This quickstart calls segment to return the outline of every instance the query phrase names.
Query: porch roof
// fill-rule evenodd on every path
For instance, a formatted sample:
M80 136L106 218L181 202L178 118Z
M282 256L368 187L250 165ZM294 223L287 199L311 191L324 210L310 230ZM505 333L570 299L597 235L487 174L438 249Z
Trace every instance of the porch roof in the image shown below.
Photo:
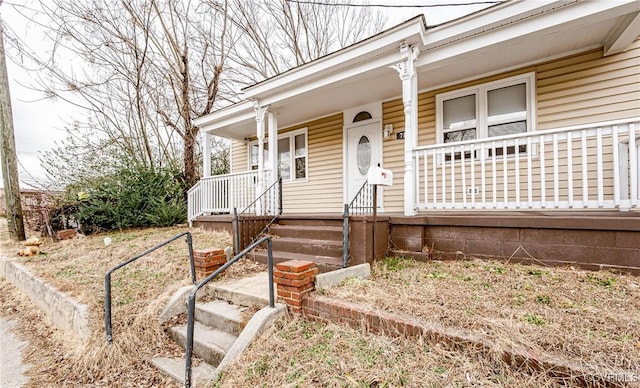
M634 0L590 1L547 1L507 2L427 30L424 17L416 17L363 41L244 89L245 96L243 101L195 120L195 124L211 134L236 139L256 136L254 104L269 105L271 111L277 113L279 126L284 127L375 101L397 98L401 95L401 84L397 72L388 66L401 62L400 44L416 45L420 53L416 62L419 89L424 91L544 61L593 48L604 47L606 55L622 51L637 37L640 26L640 2Z

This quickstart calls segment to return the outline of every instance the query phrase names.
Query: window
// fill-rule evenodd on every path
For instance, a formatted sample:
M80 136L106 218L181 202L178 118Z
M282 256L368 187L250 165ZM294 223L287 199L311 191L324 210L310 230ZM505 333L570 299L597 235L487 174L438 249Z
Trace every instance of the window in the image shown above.
M359 171L363 175L367 175L369 168L371 164L371 145L368 136L362 136L359 141L357 148L357 163Z
M372 119L372 114L367 111L362 111L355 115L355 116L352 122L355 123L361 121Z
M284 134L278 137L278 156L277 160L278 174L282 177L283 181L290 181L306 179L307 175L307 129L300 130ZM249 166L251 170L257 170L259 150L257 142L254 142L249 145ZM269 165L268 139L265 139L264 146L264 161L265 165Z
M436 100L438 116L437 124L438 142L443 143L456 142L475 139L495 137L518 133L522 133L533 130L533 91L534 73L530 73L457 91L437 95ZM502 155L503 149L489 150L489 155ZM507 147L507 154L515 153L514 147ZM519 146L519 152L526 152L526 146ZM455 159L459 159L462 155L458 154L454 155ZM471 157L469 153L464 157Z
M250 152L249 161L251 170L257 170L258 166L259 148L257 142L249 146ZM268 142L264 142L264 148L263 152L264 156L264 164L268 164L269 159L268 146Z

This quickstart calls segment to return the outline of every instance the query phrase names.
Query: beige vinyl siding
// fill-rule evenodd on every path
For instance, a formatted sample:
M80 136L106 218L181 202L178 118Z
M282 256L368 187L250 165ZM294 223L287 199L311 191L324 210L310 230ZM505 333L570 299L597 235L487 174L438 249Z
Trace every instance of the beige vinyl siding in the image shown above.
M343 114L334 115L309 122L289 128L284 129L282 133L307 127L308 133L308 179L297 182L284 182L283 187L283 205L285 213L342 213L343 198Z
M538 129L547 129L606 121L635 117L640 117L640 39L637 39L628 51L607 57L602 57L602 50L595 50L537 66L537 105Z
M317 213L328 212L335 213L342 212L343 202L343 117L341 113L311 121L291 127L279 129L279 135L300 129L307 128L308 144L307 159L308 175L307 179L290 182L283 182L283 213ZM248 143L257 139L253 137L248 142L236 141L232 142L232 168L234 173L248 171Z
M238 141L234 140L231 145L231 173L245 172L249 170L248 163L248 143L242 141Z
M383 205L386 212L403 212L404 180L404 140L395 140L395 134L404 130L404 110L402 100L399 99L383 103L382 109L383 113L383 127L389 124L393 125L394 133L390 139L383 139L383 167L392 171L394 175L393 186L383 188Z

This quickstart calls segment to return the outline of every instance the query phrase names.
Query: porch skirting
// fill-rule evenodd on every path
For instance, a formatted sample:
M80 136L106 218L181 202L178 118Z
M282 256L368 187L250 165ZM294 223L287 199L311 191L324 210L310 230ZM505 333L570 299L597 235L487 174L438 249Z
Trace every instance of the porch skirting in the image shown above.
M441 212L412 217L389 217L390 240L390 251L419 259L426 259L433 256L445 259L462 259L471 257L507 259L514 262L567 266L571 265L591 270L608 269L640 275L640 212L483 212L479 213Z
M371 216L352 216L350 220L349 248L350 266L373 261L374 253L377 258L399 254L421 260L434 259L466 259L473 257L555 266L574 266L592 270L607 269L640 275L640 212L588 211L570 211L473 212L445 211L424 213L417 216L406 216L386 213L378 216L375 231L376 250L372 246L373 220ZM297 214L281 216L280 221L295 225L308 225L313 221L332 222L341 225L342 216L338 214ZM233 233L232 217L228 215L198 216L193 225L213 230L223 230Z

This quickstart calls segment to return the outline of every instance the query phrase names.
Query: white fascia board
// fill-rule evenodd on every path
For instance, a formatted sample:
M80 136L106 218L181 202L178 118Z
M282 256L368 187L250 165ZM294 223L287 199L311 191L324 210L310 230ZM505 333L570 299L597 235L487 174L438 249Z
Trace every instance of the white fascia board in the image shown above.
M604 40L604 57L622 52L629 48L631 44L640 34L640 12L636 12L635 14L630 14L622 18L622 19L611 32L611 34Z
M216 129L223 128L235 125L243 122L255 120L255 111L251 110L253 111L240 113L234 116L224 118L208 124L200 128L215 135L216 133Z
M564 28L571 26L572 24L581 25L582 21L580 19L591 16L588 23L594 23L623 15L640 9L640 2L633 0L627 1L586 1L569 7L565 7L542 14L538 14L534 17L524 18L488 31L482 31L473 36L461 37L458 41L443 42L441 46L429 44L426 50L420 54L415 65L423 70L430 64L444 60L448 58L463 54L519 37L525 37L538 31L560 26ZM432 35L427 35L428 40L433 43Z
M265 94L275 94L295 83L304 82L310 77L314 78L327 72L332 72L348 66L352 63L360 63L376 56L377 52L391 46L399 50L400 43L406 40L408 44L423 41L425 31L423 18L415 18L398 26L363 41L291 70L255 85L243 89L246 98L259 98ZM413 38L416 42L409 41Z
M535 11L540 11L547 8L551 4L556 3L563 4L577 1L579 0L567 1L548 0L530 1L517 0L504 3L498 6L488 8L484 11L443 24L430 29L425 37L424 46L430 46L454 38L458 38L476 30L483 30L492 25L510 20L519 15L535 13Z
M248 114L252 116L255 115L253 101L245 100L238 103L234 104L193 120L194 125L209 132L214 127L220 127L244 120L244 117Z

